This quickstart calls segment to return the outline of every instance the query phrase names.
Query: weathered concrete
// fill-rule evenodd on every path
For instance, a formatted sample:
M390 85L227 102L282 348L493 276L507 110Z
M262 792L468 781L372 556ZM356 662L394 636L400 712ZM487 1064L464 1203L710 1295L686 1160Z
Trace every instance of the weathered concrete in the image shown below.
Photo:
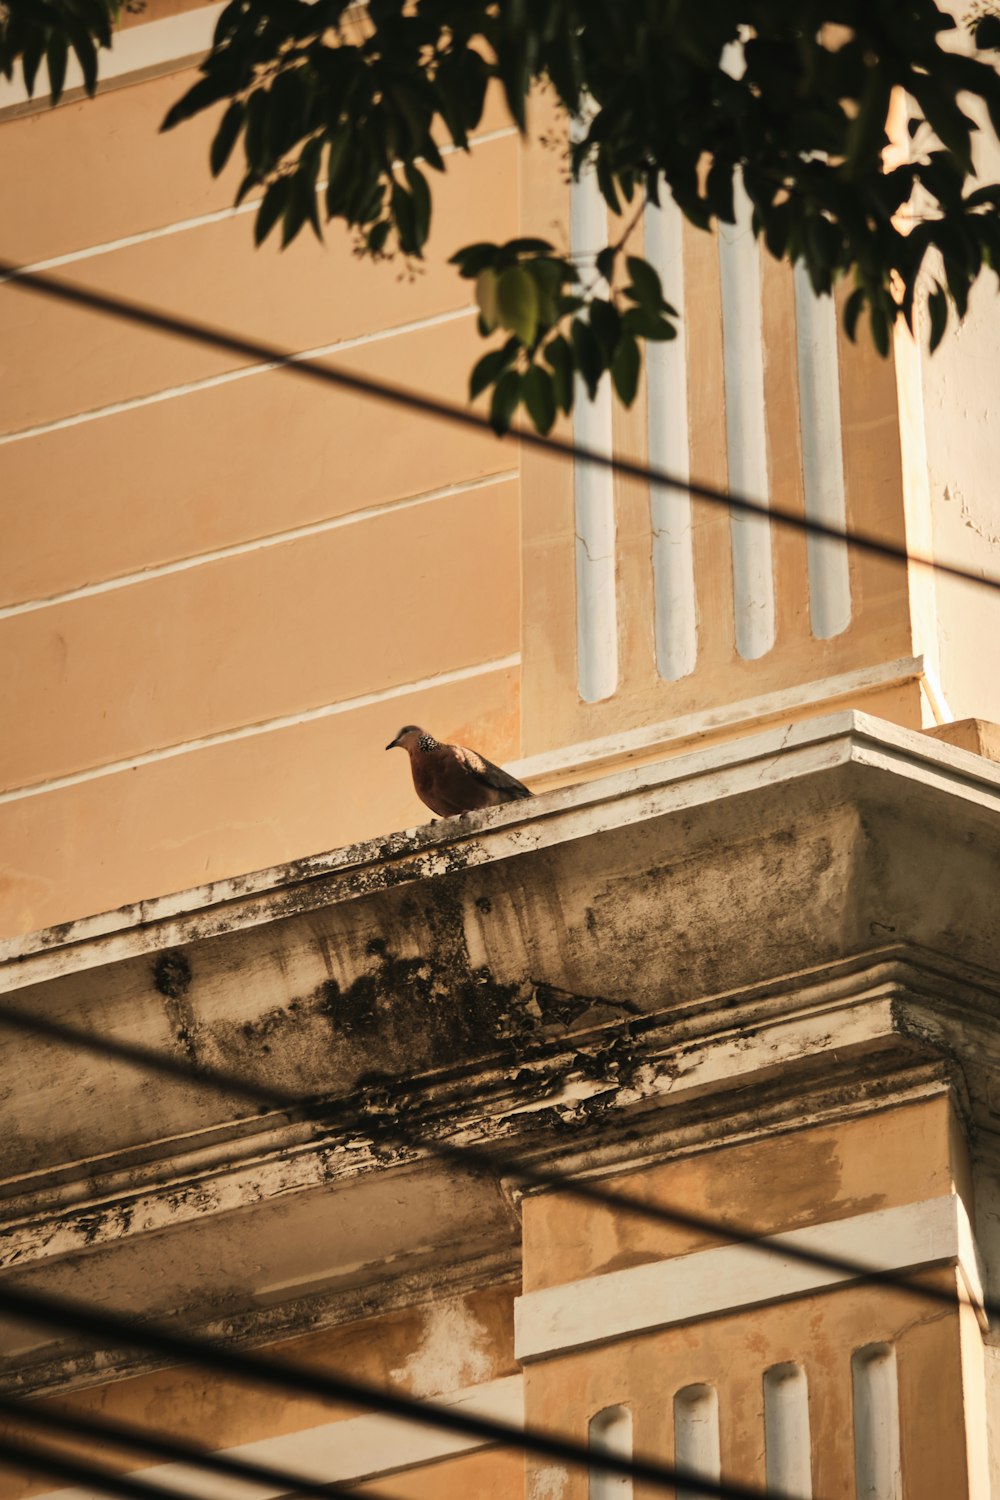
M1 1262L17 1280L71 1293L85 1264L88 1297L261 1338L321 1321L362 1289L430 1274L457 1277L516 1264L519 1223L502 1156L495 1172L434 1159L434 1141L476 1143L565 1170L592 1171L702 1148L725 1120L728 1140L951 1091L984 1132L1000 1125L996 873L1000 865L1000 768L967 752L848 713L550 794L545 797L43 934L10 947L2 979L19 1010L275 1090L275 1108L20 1030L4 1030ZM11 1333L4 1343L30 1385L87 1371L40 1333Z

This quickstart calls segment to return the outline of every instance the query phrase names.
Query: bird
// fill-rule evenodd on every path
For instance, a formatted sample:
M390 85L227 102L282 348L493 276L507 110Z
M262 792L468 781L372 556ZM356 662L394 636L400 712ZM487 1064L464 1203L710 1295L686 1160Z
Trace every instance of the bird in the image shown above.
M421 800L436 815L447 817L530 797L534 794L519 781L475 751L457 744L441 743L419 726L410 724L401 728L385 750L400 747L408 752L415 791Z

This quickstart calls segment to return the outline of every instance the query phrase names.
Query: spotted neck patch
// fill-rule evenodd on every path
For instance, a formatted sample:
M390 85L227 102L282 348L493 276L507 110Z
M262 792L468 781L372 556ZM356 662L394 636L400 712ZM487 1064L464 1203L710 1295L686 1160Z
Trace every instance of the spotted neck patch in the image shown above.
M419 750L423 752L428 752L438 748L438 743L430 734L424 734L419 737L418 746Z

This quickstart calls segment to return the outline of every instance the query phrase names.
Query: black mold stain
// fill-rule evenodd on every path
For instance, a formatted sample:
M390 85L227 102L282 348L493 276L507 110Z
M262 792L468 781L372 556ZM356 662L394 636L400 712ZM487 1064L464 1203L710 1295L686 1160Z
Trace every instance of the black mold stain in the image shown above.
M577 994L531 978L518 982L502 982L485 966L470 971L464 964L428 957L401 958L392 954L377 939L367 946L377 963L343 989L334 978L326 981L315 994L315 1000L338 1039L393 1041L425 1064L446 1066L460 1057L497 1051L517 1060L534 1050L534 1044L550 1038L553 1030L564 1031L592 1008L640 1013L630 1002Z
M187 957L180 951L174 950L160 954L153 965L153 977L155 986L159 993L169 999L180 999L185 995L192 981L192 971Z

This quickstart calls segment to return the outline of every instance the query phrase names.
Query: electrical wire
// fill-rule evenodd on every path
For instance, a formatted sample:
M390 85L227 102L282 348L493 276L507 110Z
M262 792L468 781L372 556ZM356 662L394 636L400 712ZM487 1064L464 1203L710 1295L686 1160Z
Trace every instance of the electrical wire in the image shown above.
M0 1285L0 1310L10 1316L103 1340L109 1339L133 1345L177 1363L191 1363L229 1377L362 1408L375 1413L427 1425L484 1443L501 1445L577 1467L594 1467L653 1486L669 1489L682 1482L690 1491L722 1500L764 1500L763 1490L732 1480L711 1481L645 1455L625 1456L601 1450L599 1456L584 1443L527 1424L520 1426L431 1400L421 1400L365 1381L274 1358L253 1350L236 1350L219 1343L174 1332L159 1324L94 1307L55 1295Z
M287 1468L263 1463L167 1437L134 1423L117 1421L91 1413L78 1412L0 1396L0 1415L41 1429L47 1433L97 1440L169 1462L186 1465L216 1475L295 1495L297 1500L333 1500L337 1497L356 1496L358 1482L315 1482ZM366 1489L365 1500L390 1500L389 1496ZM155 1489L143 1485L142 1495L162 1495L163 1489L158 1483ZM99 1474L86 1475L87 1482L97 1482Z
M263 1380L339 1400L571 1463L591 1465L595 1457L585 1446L532 1428L517 1428L432 1403L419 1403L393 1392L217 1346L57 1298L0 1286L0 1304L13 1316L141 1344L171 1358L192 1359L239 1378ZM699 1230L782 1257L832 1270L856 1280L889 1286L956 1307L963 1300L943 1289L912 1284L908 1276L781 1242L781 1236L761 1237L744 1228L541 1171L492 1149L408 1140L397 1119L390 1122L353 1109L349 1122L375 1139L402 1139L407 1146L473 1169L504 1170L525 1186L556 1188L593 1203L655 1221ZM110 295L82 288L0 259L0 276L17 276L17 287L195 342L466 427L490 431L487 420L459 406L388 383L310 363L293 353ZM727 506L733 513L757 515L798 531L841 542L893 562L919 566L990 589L1000 589L1000 579L915 553L868 533L838 527L579 445L521 429L515 435L523 445ZM0 1010L0 1024L31 1029L228 1092L236 1092L270 1108L315 1116L316 1104L212 1070L193 1067L161 1054L32 1017L7 1005ZM4 1439L0 1454L54 1474L101 1485L110 1494L175 1500L170 1491ZM761 1490L730 1482L713 1483L646 1458L630 1459L602 1452L599 1465L605 1470L655 1485L674 1486L680 1478L688 1490L729 1500L759 1500ZM234 1474L234 1461L129 1428L128 1441L137 1448ZM349 1494L343 1486L317 1486L294 1475L271 1469L265 1482L289 1483L298 1496ZM81 1418L81 1424L113 1441L112 1425ZM323 1101L323 1118L345 1118L344 1106ZM5 1400L0 1406L28 1417L27 1409ZM990 1301L986 1311L997 1316L1000 1306Z
M72 284L46 273L27 270L16 263L0 258L0 283L125 321L258 362L273 364L277 369L484 432L493 432L487 419L463 406L373 378L309 362L293 352L116 296ZM523 445L568 460L597 466L621 475L685 493L697 499L727 506L733 513L762 517L793 530L843 543L895 563L918 566L993 590L1000 590L1000 576L974 572L962 566L912 552L875 535L852 528L840 528L781 506L773 506L633 461L521 427L514 434Z
M884 1269L788 1241L782 1234L764 1236L750 1227L662 1203L651 1203L596 1183L549 1172L518 1159L493 1145L455 1144L414 1134L397 1116L388 1119L375 1108L365 1110L345 1099L307 1098L270 1084L262 1084L217 1068L204 1066L140 1045L100 1035L6 1003L0 1004L0 1028L43 1035L61 1043L118 1059L140 1069L148 1069L227 1094L239 1094L258 1106L366 1136L375 1144L398 1146L442 1160L468 1171L502 1172L513 1184L534 1189L557 1190L578 1200L654 1223L693 1230L756 1251L838 1274L854 1282L869 1283L907 1292L917 1298L953 1308L965 1305L963 1298L945 1288L913 1282L909 1272ZM987 1316L1000 1319L1000 1301L986 1298L981 1305Z

